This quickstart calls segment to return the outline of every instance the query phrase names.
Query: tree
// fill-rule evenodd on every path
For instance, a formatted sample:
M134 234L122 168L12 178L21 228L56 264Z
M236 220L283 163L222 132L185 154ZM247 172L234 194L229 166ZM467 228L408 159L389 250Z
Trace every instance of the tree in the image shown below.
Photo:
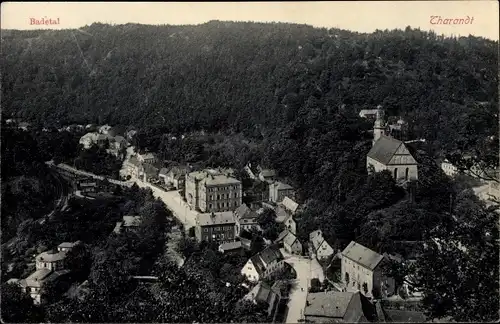
M37 306L33 304L33 300L27 293L23 293L18 285L4 283L2 284L1 313L1 317L4 322L11 323L16 323L33 322L38 323L43 321L43 314L41 309Z

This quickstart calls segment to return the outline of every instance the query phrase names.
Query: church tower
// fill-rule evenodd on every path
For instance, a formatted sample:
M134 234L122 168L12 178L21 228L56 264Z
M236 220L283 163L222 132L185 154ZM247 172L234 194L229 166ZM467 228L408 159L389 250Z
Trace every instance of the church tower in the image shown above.
M384 113L382 106L378 105L377 108L376 120L374 124L373 133L373 144L383 135L384 135L385 130Z

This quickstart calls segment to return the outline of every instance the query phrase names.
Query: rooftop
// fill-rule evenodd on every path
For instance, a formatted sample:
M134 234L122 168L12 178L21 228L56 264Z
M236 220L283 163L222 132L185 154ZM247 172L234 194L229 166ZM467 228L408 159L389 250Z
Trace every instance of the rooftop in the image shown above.
M283 207L289 211L293 214L296 212L299 206L300 205L293 200L288 197L285 197L282 202Z
M197 224L201 226L219 225L224 224L233 224L235 223L235 219L232 211L225 211L227 212L205 213L201 213L197 215Z
M294 188L290 185L282 182L277 181L270 185L273 186L275 189L280 190L285 190L292 189Z
M293 233L289 232L285 237L283 242L285 242L283 243L289 246L292 246L295 242L297 239L297 238Z
M59 261L64 260L66 256L66 252L61 252L63 251L58 252L54 251L46 251L36 256L36 261L39 262L55 262Z
M349 304L355 293L351 292L342 292L330 291L328 292L309 293L307 297L307 302L306 307L304 313L305 316L314 316L336 318L343 318L347 311Z
M242 246L242 245L241 241L236 241L234 242L230 242L221 244L219 247L219 249L221 249L225 251L227 251L241 248Z
M73 248L75 246L80 244L81 242L82 241L78 241L74 242L64 242L62 243L57 247L62 248Z
M257 214L248 207L245 203L244 203L238 207L234 212L234 214L237 219L253 219L259 216Z
M45 269L40 269L34 272L29 276L25 279L25 282L26 286L31 287L41 287L46 278L50 275L52 271L44 268Z
M139 157L145 160L148 159L155 159L155 154L150 152L142 154L138 154Z
M275 170L269 169L264 169L259 173L264 177L274 177L276 174Z
M383 256L374 251L371 250L358 243L352 241L342 252L342 256L347 258L373 271L382 260Z
M391 160L401 146L404 146L405 149L407 149L405 144L401 141L385 135L382 135L374 144L370 150L367 156L383 164L387 165Z

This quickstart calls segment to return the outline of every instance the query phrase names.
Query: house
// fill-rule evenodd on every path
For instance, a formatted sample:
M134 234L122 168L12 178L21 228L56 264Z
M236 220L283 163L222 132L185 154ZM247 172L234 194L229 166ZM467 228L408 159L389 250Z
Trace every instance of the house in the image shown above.
M85 178L87 179L82 179L77 181L77 188L83 193L95 193L97 189L97 181L93 178Z
M109 130L112 128L112 127L106 124L107 125L104 125L100 127L99 128L99 133L102 134L107 135Z
M128 160L124 165L126 174L127 174L134 178L138 178L140 173L142 164L139 161L136 156L131 156Z
M208 169L206 170L193 172L186 174L185 187L185 197L187 202L191 209L196 209L202 212L212 212L233 211L241 205L242 201L242 185L240 181L223 173L218 170Z
M284 237L283 242L283 246L285 250L286 251L291 254L300 255L302 254L303 248L302 250L302 245L296 236L292 232L288 231L287 235Z
M264 278L266 278L275 273L283 270L284 266L284 260L283 256L280 251L275 249L271 247L269 247L264 250L258 253L250 258L242 269L241 274L245 276L248 280L252 282L256 282Z
M160 175L165 184L170 185L180 190L184 189L186 175L190 170L191 169L187 166L174 166L169 169L164 168L162 170L164 174L160 173Z
M283 201L280 204L286 211L292 215L294 215L297 213L299 206L300 205L287 196L288 197L284 197Z
M74 248L74 247L79 245L83 242L79 241L75 241L77 242L64 242L59 245L57 249L60 252L68 252Z
M295 192L294 188L288 184L277 181L269 185L269 201L276 203L282 202L285 197L287 197L294 198Z
M335 254L334 249L328 243L324 238L321 230L317 230L310 233L309 237L310 247L312 250L313 258L314 256L319 260L326 259Z
M315 323L356 323L373 322L377 321L377 313L374 305L364 296L358 292L349 292L327 291L329 292L308 293L304 313L305 321Z
M385 130L385 124L383 118L383 112L381 108L379 108L374 126L374 135L373 144L371 150L368 152L366 160L367 169L370 173L372 171L379 172L385 170L389 171L397 181L403 181L418 180L418 165L405 143L401 141L384 134Z
M196 239L200 242L204 241L209 242L225 243L226 242L233 242L235 238L235 221L233 213L229 211L224 212L201 213L197 215L195 230Z
M252 244L252 234L249 232L245 230L241 230L238 238L241 243L243 248L246 250L251 250Z
M359 116L362 118L371 118L375 119L377 114L377 109L364 109L360 111Z
M255 212L250 209L246 204L243 204L233 211L236 222L236 235L238 236L242 230L250 231L252 228L260 231L261 229L259 224L257 220L259 215Z
M230 242L224 243L220 245L219 246L218 250L222 253L235 252L239 252L243 250L243 246L241 241L237 241L233 242Z
M31 126L31 124L27 122L20 122L18 125L18 129L21 129L25 131L28 131Z
M372 297L376 297L376 295L389 296L394 293L395 285L394 279L386 276L383 272L383 265L388 259L380 254L367 248L353 241L342 251L341 276L343 281L347 289L361 291L367 296Z
M446 175L450 177L452 177L458 173L458 168L452 164L449 160L445 159L441 164L441 168Z
M271 286L264 282L259 282L248 294L243 297L243 301L244 300L250 301L256 304L261 303L267 305L267 315L272 318L277 309L279 302L281 298L281 292L276 285Z
M139 171L139 177L140 177L142 181L147 182L158 177L159 169L155 166L149 163L145 162L146 163L143 163Z
M117 222L113 232L119 234L125 231L126 232L133 232L135 231L141 226L142 222L142 217L140 216L132 216L126 215L128 216L123 216L123 221L121 222Z
M38 254L35 259L36 263L36 269L38 270L42 269L46 269L50 271L54 271L64 269L65 265L66 252L62 251L57 251L51 250Z
M260 180L266 182L270 183L274 182L274 181L276 177L276 173L274 170L270 169L261 169L258 176Z
M58 280L62 276L67 274L71 271L67 270L63 270L53 271L45 268L37 270L25 279L20 280L18 284L24 292L29 293L33 300L34 304L40 304L44 302L43 296L45 292L44 289L46 284Z
M144 163L154 164L154 163L158 162L158 160L157 156L153 153L149 152L150 153L138 154L137 153L137 158L139 162Z

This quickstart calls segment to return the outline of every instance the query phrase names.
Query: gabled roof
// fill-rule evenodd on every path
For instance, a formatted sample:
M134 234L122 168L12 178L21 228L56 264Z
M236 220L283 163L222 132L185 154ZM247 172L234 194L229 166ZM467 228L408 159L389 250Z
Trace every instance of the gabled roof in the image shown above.
M273 177L277 174L276 173L274 170L270 169L263 169L260 173L261 176L266 177Z
M282 223L289 219L289 218L293 216L288 212L287 213L286 209L281 206L277 206L275 209L276 218L276 222L281 223Z
M342 256L347 258L371 270L374 270L384 257L378 253L367 248L360 244L355 242L356 241L352 241L342 252Z
M290 185L282 182L277 181L272 184L276 190L285 190L292 189L294 188Z
M288 233L284 239L283 243L289 246L291 246L298 240L296 236L293 233L289 232Z
M73 248L75 246L80 244L81 242L82 241L77 241L75 242L64 242L58 245L60 246L57 247L62 248Z
M253 219L259 216L253 211L244 203L238 207L234 212L235 217L238 219Z
M372 321L376 318L376 312L373 306L359 291L355 293L351 292L346 292L328 291L330 292L309 293L307 297L307 304L303 314L308 317L313 317L327 318L329 322L335 323L336 322L352 323Z
M136 158L138 157L133 156L129 158L128 162L133 165L137 167L141 166L141 162Z
M51 273L52 271L48 269L44 268L37 270L25 279L25 282L26 286L31 287L41 287L43 283L46 279Z
M157 175L159 170L156 167L149 163L144 163L143 165L144 171L147 175L152 176Z
M275 241L276 243L279 242L283 241L286 236L287 236L289 231L287 230L289 229L286 229L284 230L279 234L277 239Z
M295 201L288 197L285 197L282 202L281 204L289 211L293 214L296 212L299 206L299 204L295 202Z
M385 165L389 163L402 144L406 148L406 146L403 142L388 136L382 135L374 144L367 156Z
M167 168L164 167L160 169L159 174L160 175L167 175L169 171Z
M283 256L279 250L276 250L271 247L269 247L264 250L251 257L250 259L254 265L256 270L260 276L261 275L266 271L267 265L273 262L278 262L282 260L283 260Z

